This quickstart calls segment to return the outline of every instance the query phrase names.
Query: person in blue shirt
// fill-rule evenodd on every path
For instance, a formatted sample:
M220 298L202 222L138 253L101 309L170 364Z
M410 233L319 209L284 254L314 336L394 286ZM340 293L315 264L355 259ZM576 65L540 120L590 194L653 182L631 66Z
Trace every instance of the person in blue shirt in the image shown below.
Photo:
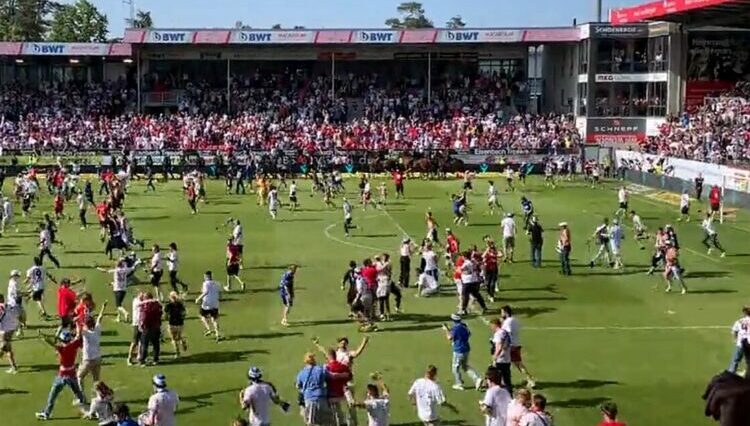
M304 361L305 365L296 377L296 387L299 392L304 405L302 414L306 425L326 425L331 424L332 418L327 399L328 392L327 385L327 381L331 376L323 366L317 365L314 353L309 352L305 354Z
M117 419L116 426L138 426L138 423L131 417L129 407L124 403L117 403L114 408L114 413Z
M294 293L294 280L297 268L297 265L292 264L287 269L280 280L279 291L283 307L283 311L281 323L284 326L288 326L288 315L293 305Z
M524 231L528 231L529 226L531 218L534 214L534 210L532 202L523 195L521 198L521 205L524 216Z
M464 390L462 375L462 371L467 373L474 382L474 388L479 389L483 383L481 377L476 370L469 365L470 344L469 341L471 334L469 328L462 320L461 316L457 314L451 314L452 326L450 328L444 324L443 327L447 340L451 341L453 355L452 360L452 370L455 382L453 386L454 390Z

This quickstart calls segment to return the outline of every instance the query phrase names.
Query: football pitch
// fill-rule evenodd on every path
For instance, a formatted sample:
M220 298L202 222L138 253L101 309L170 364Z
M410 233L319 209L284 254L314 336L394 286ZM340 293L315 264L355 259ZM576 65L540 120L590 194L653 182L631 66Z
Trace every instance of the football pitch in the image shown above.
M185 330L190 350L175 361L168 341L163 344L162 365L145 368L125 366L132 327L114 321L113 311L103 321L103 378L115 391L115 400L127 402L135 413L143 411L151 391L151 375L163 373L180 397L178 425L226 425L241 412L237 399L251 365L260 367L286 400L296 402L294 379L314 335L329 346L340 336L348 336L355 348L363 336L349 319L340 282L349 262L387 251L398 263L398 245L405 234L417 242L425 235L424 213L430 207L439 222L442 239L446 225L452 227L465 249L487 234L500 241L499 216L486 215L487 179L476 179L470 201L470 226L453 226L449 193L460 190L461 181L406 180L406 200L390 199L385 210L355 208L354 222L362 227L344 239L341 208L327 209L318 195L310 198L310 181L300 181L301 209L293 213L284 208L274 222L253 195L225 195L223 181L208 181L208 204L199 204L199 214L191 215L177 181L159 185L156 193L144 194L144 181L132 182L124 207L138 237L165 247L174 241L181 250L181 278L191 286ZM650 231L672 222L681 240L681 262L687 271L688 295L652 290L655 284L663 285L660 275L646 276L652 249L639 250L627 226L623 272L587 265L591 255L585 241L604 216L611 217L617 207L616 182L593 189L580 181L564 182L554 191L535 178L514 193L505 192L504 179L497 179L504 208L520 213L519 196L529 197L545 230L543 269L531 268L527 240L520 231L522 218L517 214L519 229L515 263L501 265L500 296L484 320L499 314L500 305L511 304L521 324L525 363L538 380L537 391L545 395L557 425L594 425L600 418L598 406L609 399L618 403L622 419L632 425L709 425L700 397L709 379L728 365L734 343L728 331L750 292L746 287L750 273L750 216L741 210L717 229L728 256L706 255L696 201L691 223L677 223L678 209L662 194L642 188L640 194L631 193L630 207L639 213ZM356 394L361 399L368 372L380 371L391 390L391 425L418 425L415 411L405 395L412 381L421 376L426 365L434 363L448 400L458 407L458 413L442 410L445 425L484 425L478 402L482 395L473 390L451 391L451 348L439 326L457 309L453 286L442 277L443 295L416 299L413 287L404 291L404 313L370 333L370 345L355 364ZM50 333L58 323L41 321L35 306L25 301L31 330L14 344L20 369L17 375L0 374L0 410L5 425L35 425L34 413L42 409L57 366L55 352L34 337L38 328ZM230 216L243 220L246 293L223 293L220 323L225 339L218 343L204 336L195 300L205 270L211 270L223 282L226 238L231 230L222 226ZM82 232L76 221L60 223L58 237L67 247L53 247L63 268L47 270L56 277L82 277L98 304L111 297L110 275L96 270L94 266L109 266L96 226ZM0 237L0 273L30 268L38 237L32 229L44 211L51 211L52 199L44 194L29 220L16 217L21 230ZM296 280L296 297L288 328L280 325L281 306L277 289L280 276L289 263L301 264ZM488 326L474 314L466 320L472 332L472 364L481 371L490 363ZM555 247L558 222L568 221L573 237L573 277L561 277ZM59 397L51 424L82 424L67 389ZM296 409L285 415L275 408L271 418L276 425L302 425ZM54 314L56 286L47 283L46 309ZM346 180L350 199L356 199L356 180ZM68 202L65 213L76 216L76 205ZM514 370L515 385L521 386L521 375ZM373 189L384 178L373 178ZM130 307L132 288L125 304Z

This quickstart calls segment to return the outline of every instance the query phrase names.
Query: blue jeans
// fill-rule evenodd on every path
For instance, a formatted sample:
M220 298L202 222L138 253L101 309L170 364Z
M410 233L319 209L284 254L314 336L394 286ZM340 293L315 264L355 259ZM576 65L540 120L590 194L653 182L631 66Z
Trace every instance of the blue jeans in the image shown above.
M727 370L728 372L732 373L736 373L737 370L740 362L743 358L743 348L735 345L735 349L733 354L732 359Z
M65 386L69 386L75 396L80 402L81 405L85 404L86 399L79 386L77 379L74 377L64 377L56 376L53 382L48 397L45 408L43 412L49 416L54 408L55 401Z
M542 245L532 244L531 247L531 261L532 267L536 268L540 268L542 263Z
M459 353L453 352L452 363L452 370L454 377L455 384L463 385L463 380L461 374L462 371L467 373L471 378L475 382L481 378L477 371L471 367L468 363L469 353Z

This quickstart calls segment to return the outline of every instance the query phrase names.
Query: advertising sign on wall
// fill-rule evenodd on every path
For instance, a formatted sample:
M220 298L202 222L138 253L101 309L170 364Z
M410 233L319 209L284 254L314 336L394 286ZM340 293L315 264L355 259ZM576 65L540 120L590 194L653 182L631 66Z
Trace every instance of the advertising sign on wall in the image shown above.
M634 145L646 140L646 118L588 118L586 124L586 143L610 146Z

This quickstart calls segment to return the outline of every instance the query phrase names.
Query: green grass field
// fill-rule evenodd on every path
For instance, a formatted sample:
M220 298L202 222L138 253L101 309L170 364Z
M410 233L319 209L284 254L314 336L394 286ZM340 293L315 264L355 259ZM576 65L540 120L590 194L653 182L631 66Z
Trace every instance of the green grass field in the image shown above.
M707 425L700 396L709 378L727 366L733 345L729 330L748 294L750 217L744 212L717 228L729 257L707 256L700 242L702 235L697 219L688 224L675 223L677 207L642 196L631 196L631 206L639 211L649 229L671 222L676 225L683 248L681 259L688 272L689 295L655 293L651 287L661 278L645 276L651 250L639 251L629 235L624 249L625 273L589 267L585 239L603 215L611 216L617 206L614 186L592 189L580 183L565 183L554 192L533 179L525 190L500 196L505 207L519 211L518 197L525 193L534 203L541 222L548 229L542 270L533 270L528 263L528 242L519 237L516 263L502 266L500 299L486 318L493 316L501 304L513 305L521 322L525 362L538 379L538 391L546 395L558 425L594 425L599 419L598 404L611 399L619 403L622 418L632 425ZM180 425L227 425L240 410L236 399L250 365L260 366L286 399L295 401L294 379L313 335L332 345L336 336L349 336L355 346L361 337L356 325L346 320L345 296L338 286L349 259L359 261L382 250L395 254L404 231L418 240L424 235L423 213L430 206L443 229L452 219L447 193L459 189L459 180L445 182L412 180L406 182L407 200L391 202L386 211L355 211L355 222L365 227L348 240L343 239L341 210L326 210L319 197L309 198L309 182L302 182L301 212L282 211L278 220L272 222L265 209L255 205L255 195L224 196L223 182L211 181L208 186L209 203L191 217L177 182L159 186L157 193L143 194L143 182L133 183L125 208L138 236L163 246L174 240L181 249L182 276L196 292L206 268L217 272L224 280L224 243L229 230L214 230L230 216L241 218L244 225L247 293L224 294L221 323L226 340L219 343L203 336L196 305L190 304L186 329L191 351L177 362L171 362L168 343L162 365L152 368L126 367L125 359L132 329L108 316L104 319L104 380L116 390L116 399L128 402L134 411L141 412L151 391L150 376L162 371L182 400L177 418ZM416 298L407 290L404 303L406 312L371 335L371 344L356 366L360 397L367 372L381 371L392 390L391 425L417 424L415 412L405 393L427 364L436 363L447 398L459 407L459 413L442 412L449 425L484 425L477 403L480 393L451 391L450 348L438 326L455 310L455 297ZM0 374L0 410L7 424L17 426L35 424L34 413L42 408L56 368L56 357L50 349L31 336L15 343L20 374ZM50 271L54 276L82 276L98 303L111 298L108 276L92 267L108 264L95 229L80 231L77 223L62 223L59 234L68 249L56 248L64 268ZM30 267L37 236L32 232L33 221L18 219L22 232L0 237L0 274ZM453 227L463 245L480 242L483 234L499 237L498 217L485 216L486 180L475 181L470 227ZM297 277L298 292L290 328L281 327L277 283L286 265L292 261L301 264ZM557 236L555 225L564 220L571 224L574 242L573 277L560 277L554 247ZM482 369L489 363L488 345L489 331L479 318L471 317L473 364ZM82 424L66 389L55 407L53 424ZM272 416L276 425L302 424L297 414L282 415L277 409ZM29 324L50 331L55 324L40 321L35 308L29 307ZM46 306L54 313L56 285L48 284ZM42 198L34 217L51 208L50 197ZM70 202L66 212L75 214L75 206ZM347 181L350 191L355 189L355 181Z

